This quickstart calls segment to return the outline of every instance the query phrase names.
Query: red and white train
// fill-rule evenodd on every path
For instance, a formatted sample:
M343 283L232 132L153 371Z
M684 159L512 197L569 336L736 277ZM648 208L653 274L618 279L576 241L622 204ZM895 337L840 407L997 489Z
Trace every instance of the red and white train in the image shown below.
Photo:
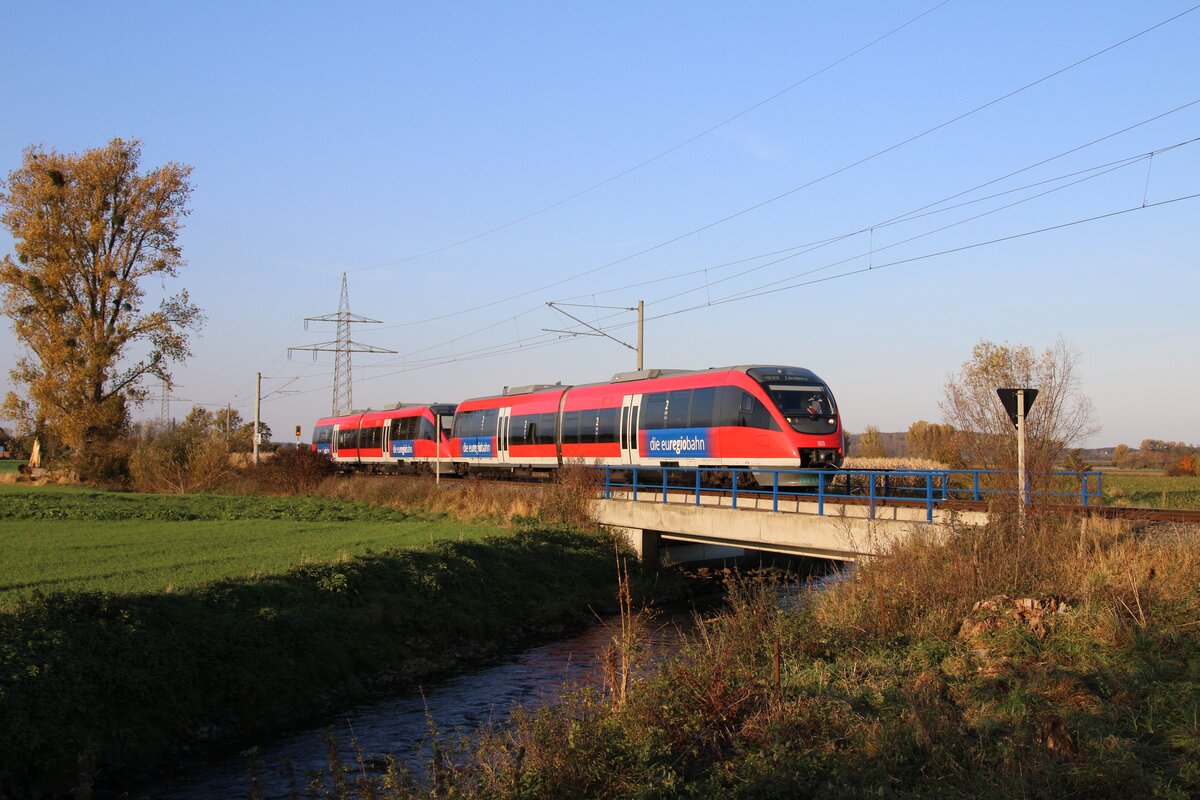
M832 391L813 371L795 367L752 365L694 371L652 370L617 374L606 383L575 386L539 385L507 389L499 395L472 399L457 405L414 406L319 420L312 445L348 467L384 468L424 467L441 461L443 471L522 475L545 474L567 462L648 468L680 467L743 468L754 470L760 483L773 483L772 470L838 468L843 462L846 446L844 431ZM780 475L780 485L807 483L800 475ZM435 438L435 422L440 416L444 430Z
M455 411L454 404L410 405L401 404L389 410L357 412L348 415L318 420L313 430L312 449L329 455L334 462L347 468L398 471L405 469L427 470L441 460L450 465L450 451L447 427ZM439 420L445 420L441 433L436 428Z

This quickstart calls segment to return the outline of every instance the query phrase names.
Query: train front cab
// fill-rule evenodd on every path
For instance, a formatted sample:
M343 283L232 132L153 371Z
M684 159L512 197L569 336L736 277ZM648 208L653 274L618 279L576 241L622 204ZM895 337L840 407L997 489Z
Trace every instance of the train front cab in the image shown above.
M776 480L773 470L815 469L840 467L844 451L841 428L832 394L822 380L809 371L791 367L737 367L729 369L689 373L649 373L655 377L641 379L645 372L614 376L613 384L623 383L618 431L619 452L614 449L610 457L596 458L597 463L663 467L753 468L756 481L769 486ZM582 391L598 396L613 389L598 385L571 390L567 407L578 404ZM780 486L815 484L815 476L779 475ZM729 476L714 473L709 476L713 482L726 482ZM564 442L564 460L573 450Z

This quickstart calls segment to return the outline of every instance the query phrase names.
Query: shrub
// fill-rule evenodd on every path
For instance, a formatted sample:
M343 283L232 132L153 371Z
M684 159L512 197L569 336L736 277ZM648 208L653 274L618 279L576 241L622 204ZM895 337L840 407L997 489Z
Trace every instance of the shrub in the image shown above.
M223 437L210 433L198 434L191 429L181 426L140 444L131 456L129 468L134 489L146 492L190 493L210 488L229 472L229 448Z
M574 459L565 463L557 472L553 484L544 489L541 516L547 522L571 525L587 525L594 519L591 507L592 502L597 498L600 480L600 470L587 467L580 459Z
M306 448L286 448L275 453L268 459L250 469L249 476L262 491L278 494L295 493L308 493L314 491L324 480L335 472L335 467L328 455Z
M1200 460L1197 459L1194 454L1190 454L1181 458L1172 466L1166 472L1167 476L1200 476Z

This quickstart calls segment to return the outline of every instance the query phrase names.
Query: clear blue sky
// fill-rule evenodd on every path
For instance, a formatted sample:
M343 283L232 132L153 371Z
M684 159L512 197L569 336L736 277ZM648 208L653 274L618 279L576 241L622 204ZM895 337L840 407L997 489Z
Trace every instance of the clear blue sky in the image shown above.
M303 318L337 312L342 272L348 272L351 311L383 321L354 328L353 339L401 354L354 356L354 405L365 409L403 401L452 401L533 382L591 383L634 366L634 354L613 341L581 337L535 348L571 323L545 306L551 299L614 307L647 301L646 365L683 368L758 362L809 366L833 386L850 429L905 430L915 419L939 420L944 383L980 339L1046 348L1062 337L1080 353L1079 378L1104 430L1087 445L1135 444L1147 437L1200 442L1198 347L1200 340L1200 198L1140 209L1200 191L1200 142L1136 161L1136 157L1200 137L1200 103L934 207L941 212L886 227L886 222L1200 99L1200 9L1052 77L1048 76L1191 8L1191 2L1005 2L905 0L870 3L21 3L5 9L0 174L11 172L30 143L74 153L119 137L144 140L143 168L174 160L193 165L194 195L181 243L188 263L168 293L185 287L209 317L187 364L179 369L171 413L180 417L194 404L231 405L252 416L255 372L265 375L263 417L281 440L331 409L332 359L286 349L335 339L332 325L304 327ZM633 315L578 307L573 312L631 342ZM1119 216L935 257L922 256L1135 207ZM0 338L0 369L7 373L19 351L7 320ZM820 249L765 255L855 232ZM761 287L779 290L729 304L717 301ZM471 359L487 347L510 352Z

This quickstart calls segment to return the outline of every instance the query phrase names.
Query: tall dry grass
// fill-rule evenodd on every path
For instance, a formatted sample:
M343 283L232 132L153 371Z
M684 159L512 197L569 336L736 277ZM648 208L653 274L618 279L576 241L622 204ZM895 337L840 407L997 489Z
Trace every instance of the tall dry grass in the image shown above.
M963 528L937 535L916 531L910 539L892 544L881 556L858 566L856 579L831 588L814 607L814 614L823 627L852 638L875 637L885 630L892 636L951 638L976 603L995 596L1049 598L1068 602L1104 639L1114 641L1129 634L1130 625L1146 625L1150 614L1166 614L1184 624L1200 619L1200 555L1200 534L1194 526L1167 524L1148 525L1039 512L1034 507L1022 528L1016 515L993 514L993 522L983 529Z
M596 472L580 465L568 464L558 471L554 481L547 483L528 483L454 478L437 481L432 477L409 477L360 475L327 477L308 489L308 493L318 496L427 513L442 513L460 519L486 519L505 525L532 520L554 525L588 526L594 523L590 504L598 494L598 478Z

